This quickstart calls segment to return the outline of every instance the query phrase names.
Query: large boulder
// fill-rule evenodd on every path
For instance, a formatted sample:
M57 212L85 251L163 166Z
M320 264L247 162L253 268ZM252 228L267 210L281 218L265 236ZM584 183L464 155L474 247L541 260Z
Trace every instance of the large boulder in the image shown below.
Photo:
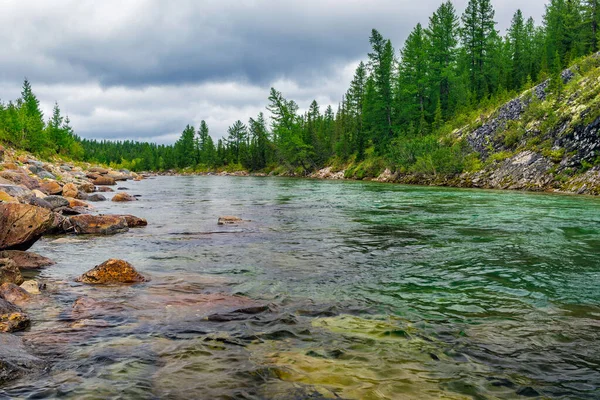
M30 198L34 196L32 191L21 186L16 185L12 184L0 184L0 192L4 193L16 199L21 202L27 202Z
M52 205L52 209L55 210L67 207L70 205L68 200L61 196L53 195L51 195L46 197L45 196L44 200Z
M78 188L80 192L89 193L93 193L95 190L96 189L94 184L90 182L84 182L86 181L82 182L78 185Z
M63 189L62 188L56 181L44 181L40 186L40 190L48 195L56 195L61 193Z
M25 171L20 170L16 171L12 170L0 171L0 177L4 178L18 185L22 185L26 187L31 190L40 188L40 184L38 180L29 176Z
M93 184L97 186L111 186L116 185L116 183L114 179L110 177L103 176L99 176L93 180Z
M73 198L67 198L67 199L69 203L69 207L73 208L77 207L90 208L91 206L87 203L81 200Z
M112 199L113 202L125 202L136 201L137 199L133 196L125 192L121 192L116 194L115 194Z
M65 223L64 229L68 232L73 232L77 234L87 234L110 235L128 231L129 227L125 218L117 215L94 215L84 214L70 217Z
M19 269L14 261L10 259L4 258L6 259L0 259L0 284L8 283L12 283L18 285L23 284L24 280Z
M68 183L63 186L62 190L62 194L64 197L77 198L79 191L76 185L72 183Z
M105 201L107 200L106 197L101 194L97 193L93 193L95 194L90 194L87 198L88 201L95 202Z
M18 268L23 269L39 269L45 267L50 266L55 264L55 262L47 258L42 256L35 253L15 250L6 250L4 251L0 251L0 259L6 258L11 260L15 263Z
M91 284L103 284L132 283L147 282L149 279L138 273L132 265L123 260L114 259L110 259L105 262L97 266L80 276L77 280L79 282Z
M116 181L125 181L132 178L131 177L131 176L120 173L114 172L112 172L104 176L114 179Z
M59 226L60 220L59 216L51 211L43 208L25 204L10 204L2 203L0 206L0 250L26 250L32 246L43 234L54 229Z
M110 172L108 169L101 167L91 167L93 168L89 168L88 172L102 175L107 174Z
M31 299L31 295L24 289L17 285L13 283L4 283L0 285L0 297L7 301L16 305L22 305L28 303Z
M30 320L27 314L24 313L19 307L0 297L0 332L5 332L3 333L21 331L27 329L30 325Z

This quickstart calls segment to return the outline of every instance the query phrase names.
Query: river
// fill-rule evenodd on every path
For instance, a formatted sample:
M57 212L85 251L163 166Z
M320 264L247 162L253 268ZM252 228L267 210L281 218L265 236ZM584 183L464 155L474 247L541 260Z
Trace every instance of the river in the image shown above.
M198 177L158 177L140 182L125 182L129 193L143 195L134 203L95 203L101 213L128 213L149 219L149 226L111 237L45 237L31 249L58 262L36 276L49 285L41 300L28 307L34 325L22 338L47 364L44 369L0 388L0 397L102 399L106 398L306 399L333 398L358 399L511 399L515 398L600 399L600 199L589 197L276 178ZM153 280L145 284L121 287L91 287L73 282L75 277L109 258L123 258ZM249 221L237 226L216 226L220 215L235 215Z

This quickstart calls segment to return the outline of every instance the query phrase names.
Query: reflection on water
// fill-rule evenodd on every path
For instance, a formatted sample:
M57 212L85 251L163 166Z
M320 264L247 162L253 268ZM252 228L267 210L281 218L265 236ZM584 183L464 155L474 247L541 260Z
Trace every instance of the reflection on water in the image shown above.
M57 261L57 265L40 273L39 278L48 281L48 292L27 308L35 324L22 337L33 353L48 362L48 366L0 389L0 397L133 398L288 399L292 398L427 399L600 398L600 199L578 197L414 187L365 183L259 178L205 177L162 177L128 185L132 193L142 195L141 201L127 204L98 203L98 212L130 213L149 219L150 226L117 236L70 239L45 238L32 249ZM153 279L147 284L124 287L90 287L74 283L73 278L111 257L124 258ZM219 215L236 215L252 221L238 226L216 226Z

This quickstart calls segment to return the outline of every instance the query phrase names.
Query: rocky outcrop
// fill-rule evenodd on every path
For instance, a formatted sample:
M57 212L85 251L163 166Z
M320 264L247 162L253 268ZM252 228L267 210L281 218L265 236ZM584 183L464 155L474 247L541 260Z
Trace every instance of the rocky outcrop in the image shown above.
M0 250L26 250L32 246L43 234L54 229L59 226L60 220L59 216L51 211L43 208L24 204L0 204Z
M28 315L23 312L20 308L8 301L0 297L0 332L7 333L21 331L27 329L30 325L30 319ZM1 337L5 335L0 335Z
M113 202L125 202L136 201L137 199L133 196L125 192L121 192L114 195L112 199Z
M16 264L13 260L4 258L5 259L0 259L0 284L8 283L12 283L18 285L23 284L24 280L19 269Z
M9 259L13 261L19 269L39 269L45 267L50 266L56 263L48 258L42 256L35 253L15 250L6 250L4 251L0 251L0 259Z
M129 227L125 218L117 215L93 215L85 214L70 217L63 225L64 231L80 234L111 235L128 231Z
M91 284L127 284L145 282L149 280L135 270L133 266L124 260L110 259L105 262L97 266L80 276L76 281Z

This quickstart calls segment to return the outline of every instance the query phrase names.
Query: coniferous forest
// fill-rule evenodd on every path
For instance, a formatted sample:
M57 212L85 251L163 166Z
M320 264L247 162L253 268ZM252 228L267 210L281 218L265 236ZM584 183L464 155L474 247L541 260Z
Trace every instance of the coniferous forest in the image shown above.
M576 60L599 50L600 0L550 0L540 24L516 10L505 36L497 30L494 7L490 0L471 0L461 15L450 1L441 4L425 24L417 24L401 47L397 49L383 33L373 29L368 39L371 49L366 59L358 65L349 88L335 109L330 106L322 107L315 101L302 113L298 104L274 88L269 91L266 111L245 122L238 120L230 126L225 137L215 142L210 134L209 126L203 121L197 127L187 124L176 144L166 145L129 141L100 141L83 139L74 134L68 117L63 116L57 103L50 118L45 120L30 83L25 79L21 99L0 103L0 141L45 156L60 155L76 160L102 163L137 171L181 169L204 171L216 169L290 172L302 174L330 165L351 165L356 176L374 174L386 167L399 171L442 174L457 174L478 164L478 157L463 142L448 139L450 132L472 121L482 112L498 105L537 83L550 79L553 94L560 92L562 70Z

